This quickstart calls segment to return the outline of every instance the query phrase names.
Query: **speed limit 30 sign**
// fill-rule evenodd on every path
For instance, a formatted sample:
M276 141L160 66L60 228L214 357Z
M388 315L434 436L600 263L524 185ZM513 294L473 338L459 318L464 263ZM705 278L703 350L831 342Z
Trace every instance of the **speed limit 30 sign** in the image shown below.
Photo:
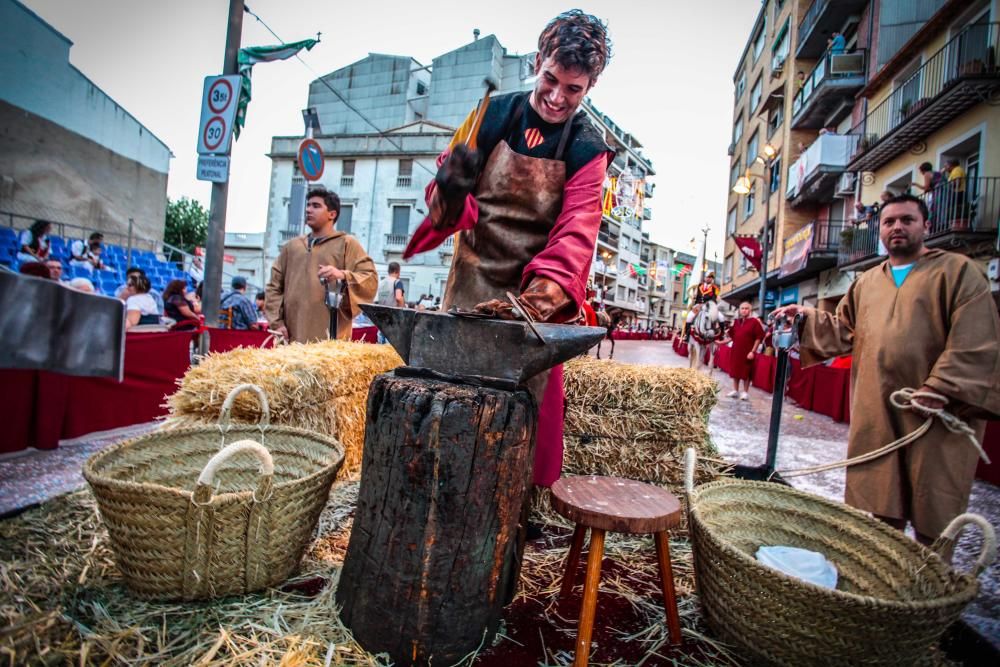
M229 76L214 76L205 78L200 120L197 152L202 155L213 154L228 154L230 149L233 123L235 118L240 87L240 78L237 74Z

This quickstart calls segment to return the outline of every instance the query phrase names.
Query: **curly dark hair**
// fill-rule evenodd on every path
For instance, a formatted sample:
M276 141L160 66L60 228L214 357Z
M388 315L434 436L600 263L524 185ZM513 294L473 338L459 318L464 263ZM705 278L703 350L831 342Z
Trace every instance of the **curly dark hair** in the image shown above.
M593 83L606 67L612 56L612 42L608 36L606 23L594 16L577 9L572 9L559 15L549 22L539 37L538 50L543 61L551 56L565 69L578 69L587 73Z

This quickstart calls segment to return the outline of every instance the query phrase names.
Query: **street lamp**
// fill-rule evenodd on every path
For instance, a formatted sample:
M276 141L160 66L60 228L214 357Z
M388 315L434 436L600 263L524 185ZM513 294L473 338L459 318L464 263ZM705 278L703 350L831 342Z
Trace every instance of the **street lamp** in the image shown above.
M751 177L762 180L764 184L765 202L765 220L763 226L761 248L762 258L761 262L759 295L761 315L762 320L766 317L766 310L765 302L766 294L766 279L769 249L768 236L768 228L770 220L770 209L771 184L773 177L773 169L777 151L770 143L766 143L763 148L763 155L756 156L753 161L746 169L744 176L738 178L732 189L734 193L745 195L750 193L752 189ZM765 176L757 174L751 172L751 167L758 162L765 166Z

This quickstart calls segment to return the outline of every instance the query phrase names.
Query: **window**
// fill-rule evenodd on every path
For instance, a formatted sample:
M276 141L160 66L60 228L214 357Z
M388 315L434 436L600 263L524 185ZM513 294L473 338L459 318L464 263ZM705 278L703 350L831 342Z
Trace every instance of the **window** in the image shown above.
M409 230L410 214L411 210L409 206L401 205L396 205L392 207L393 211L392 222L392 234L406 236L409 234Z
M769 140L781 126L783 122L784 114L784 108L780 104L779 106L772 108L768 120L768 131L767 135Z
M742 97L746 87L746 75L745 71L741 70L736 81L735 96L737 100Z
M673 294L673 302L675 303L679 302L680 293L678 291L674 291Z
M733 141L732 139L734 145L739 141L742 136L743 130L743 122L742 111L734 124L733 131Z
M427 92L426 85L422 82L418 81L416 87L416 95L421 96L425 95Z
M781 170L782 164L780 156L773 161L771 176L770 189L772 193L779 191L781 179Z
M624 301L626 298L626 291L623 286L619 285L617 288L617 299L620 301Z
M624 274L627 270L628 265L626 261L622 259L619 259L619 261L618 270L620 274Z
M738 274L742 275L748 272L749 266L745 255L741 251L740 256L740 260Z
M749 107L752 111L756 109L760 103L762 96L762 77L758 77L751 91Z
M789 51L789 33L788 29L789 25L788 21L786 20L772 46L772 68L773 70L782 68Z
M400 159L398 165L398 172L396 186L399 187L411 187L412 181L413 159Z
M346 205L342 204L341 209L336 222L336 227L337 229L346 233L351 233L352 229L353 209L353 205L348 204Z
M736 230L737 222L737 209L735 206L729 210L727 221L727 235L735 234Z
M737 160L735 164L734 163L731 169L730 180L730 189L735 185L737 181L741 174L741 167L740 160Z
M759 156L759 131L755 131L748 142L747 149L747 159L752 162Z
M348 187L353 186L356 161L352 159L353 160L344 160L342 164L342 173L340 185Z
M634 239L632 239L631 244L631 248L633 253L638 254L640 253L640 245L638 241Z
M776 220L773 216L768 223L767 232L767 236L768 248L774 248ZM769 253L773 259L774 253Z
M754 39L752 48L753 52L753 58L755 62L759 57L763 49L765 40L766 30L766 21L761 26L760 30Z
M744 197L744 219L748 218L753 214L755 206L756 184L755 182L751 188L750 192Z
M629 288L628 291L628 299L633 302L636 298L637 294L635 289Z
M732 275L734 256L731 254L726 257L724 264L723 269L722 283L730 283L732 279Z

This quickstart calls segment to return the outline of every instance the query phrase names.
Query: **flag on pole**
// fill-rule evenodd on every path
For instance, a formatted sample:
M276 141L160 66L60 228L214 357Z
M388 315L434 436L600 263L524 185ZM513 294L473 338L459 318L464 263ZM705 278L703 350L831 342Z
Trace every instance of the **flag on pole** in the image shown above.
M762 257L762 252L760 242L756 236L748 235L734 235L732 237L737 247L751 265L759 272L761 271Z
M267 46L249 47L240 49L238 56L238 72L241 77L241 88L234 127L235 135L237 139L245 122L248 105L251 99L251 75L253 66L258 63L284 60L293 57L304 48L308 51L318 43L318 39L308 39L287 44Z

